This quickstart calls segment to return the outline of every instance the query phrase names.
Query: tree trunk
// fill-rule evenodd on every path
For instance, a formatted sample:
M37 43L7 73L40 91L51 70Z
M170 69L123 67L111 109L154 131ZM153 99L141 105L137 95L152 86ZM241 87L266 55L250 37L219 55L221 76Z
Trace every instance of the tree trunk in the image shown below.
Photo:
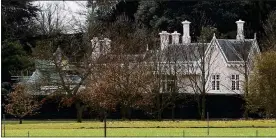
M247 64L245 62L245 71L244 75L245 79L245 87L244 91L245 89L244 98L244 102L245 100L244 104L245 110L243 115L246 120L248 119L249 112L248 107L248 101L247 103L248 99L248 91L249 93L248 86L248 76L247 72L248 72L247 68Z
M126 108L124 104L121 105L121 110L122 120L125 120L126 118Z
M131 116L132 112L131 109L132 111L131 107L128 106L127 108L128 116L129 121L131 121Z
M22 124L22 118L19 118L19 124Z
M248 120L249 116L249 110L247 106L248 106L247 102L247 98L246 100L247 96L244 96L244 106L243 104L244 108L243 117L245 120ZM246 94L245 93L245 95L246 95Z
M206 102L206 98L204 93L203 92L201 103L201 120L205 120L205 114Z
M201 108L202 110L201 105L202 100L201 102L201 96L200 95L196 95L197 109L198 114L201 119L201 112L202 114Z
M161 104L160 93L158 93L157 96L157 117L158 121L161 121L162 119L162 115Z
M245 109L244 114L243 113L245 119L247 120L248 118L249 113L248 106L248 96L249 88L248 90L249 83L248 85L249 79L249 73L247 61L245 61L244 64L244 70L245 68L244 72L245 84L244 88L245 86L244 99L245 103L244 105Z
M270 114L269 111L265 111L265 118L268 119L270 118Z
M175 105L173 105L172 110L171 114L172 112L172 121L175 121Z
M82 115L84 106L80 104L82 103L78 102L76 103L77 117L77 122L81 123L82 121Z
M99 118L100 122L104 122L104 111L101 110L99 114Z
M246 106L245 109L245 110L243 115L246 120L248 120L249 116L248 118L248 110Z
M172 104L171 113L171 118L173 122L175 119L175 113L176 101L176 97L175 99L176 95L175 90L173 90L171 97L172 95L172 101L171 99Z
M103 114L104 114L104 137L106 137L107 133L107 127L106 122L107 114L105 110Z
M158 111L158 121L162 121L162 112L160 108Z

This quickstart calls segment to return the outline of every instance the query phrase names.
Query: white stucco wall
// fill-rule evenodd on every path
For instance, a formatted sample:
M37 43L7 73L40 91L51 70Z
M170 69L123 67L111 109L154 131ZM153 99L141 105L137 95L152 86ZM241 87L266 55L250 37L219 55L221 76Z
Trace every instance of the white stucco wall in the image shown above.
M215 41L212 43L210 43L210 46L214 48L212 52L208 52L207 54L211 54L211 58L210 59L206 59L206 76L209 73L207 82L205 89L206 89L206 93L213 94L242 94L243 86L242 88L244 78L242 73L239 71L244 69L241 66L240 68L236 67L226 66L228 65L223 53L220 49L220 48ZM177 73L175 73L179 76L177 77L178 81L177 83L179 90L179 92L190 93L195 93L195 84L191 83L191 80L190 80L188 75L193 75L193 78L198 82L198 86L200 86L201 82L201 71L198 69L197 71L193 71L189 73L186 68L182 65L183 68L177 69ZM212 90L212 82L211 84L212 79L211 78L213 74L218 75L220 75L220 80L219 78L220 84L220 89L218 90ZM234 75L239 75L240 86L240 90L232 90L232 83L231 76ZM164 70L165 68L168 69L170 67L166 67L162 69ZM173 65L170 66L174 67Z
M214 42L210 45L214 47L214 51L210 54L212 54L211 60L212 62L210 70L210 77L214 74L220 75L220 80L219 78L220 84L220 90L211 90L211 78L209 78L207 89L209 91L206 93L221 94L241 94L242 86L243 76L240 71L239 73L240 68L235 68L227 66L227 64L226 59L217 43ZM232 85L232 82L231 77L233 75L239 75L240 85L240 90L233 90L231 89Z

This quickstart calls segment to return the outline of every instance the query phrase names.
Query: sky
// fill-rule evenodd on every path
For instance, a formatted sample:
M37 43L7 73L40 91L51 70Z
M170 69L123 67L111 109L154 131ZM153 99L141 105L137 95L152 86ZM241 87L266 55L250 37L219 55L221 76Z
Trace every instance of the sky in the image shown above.
M42 10L46 10L49 5L55 5L51 7L51 8L55 13L53 18L57 19L56 18L57 16L61 19L60 21L67 33L72 33L77 31L85 27L86 16L87 16L88 11L86 7L87 1L34 1L33 4L34 5L41 7ZM56 6L58 7L56 11L52 7L54 7Z

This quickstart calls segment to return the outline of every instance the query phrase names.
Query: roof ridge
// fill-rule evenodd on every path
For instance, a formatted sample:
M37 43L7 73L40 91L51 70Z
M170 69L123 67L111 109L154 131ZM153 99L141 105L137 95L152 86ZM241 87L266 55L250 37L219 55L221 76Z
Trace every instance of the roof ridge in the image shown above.
M243 40L231 39L216 39L219 40L223 40L236 41L241 41ZM255 39L243 39L246 40L252 40L253 41Z

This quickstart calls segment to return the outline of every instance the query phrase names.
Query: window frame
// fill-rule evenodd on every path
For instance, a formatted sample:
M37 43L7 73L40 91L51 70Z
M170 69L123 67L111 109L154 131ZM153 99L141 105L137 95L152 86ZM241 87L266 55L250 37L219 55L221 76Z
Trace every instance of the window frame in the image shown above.
M211 79L212 90L220 90L220 81L221 75L219 74L212 74Z
M176 84L177 80L177 76L171 75L162 75L161 78L161 92L164 93L169 93L173 91L173 89L175 89L176 91L177 87L177 82ZM172 88L173 86L173 84L175 88Z
M233 91L237 90L240 90L240 75L238 74L232 74L231 77L231 90L235 90Z

